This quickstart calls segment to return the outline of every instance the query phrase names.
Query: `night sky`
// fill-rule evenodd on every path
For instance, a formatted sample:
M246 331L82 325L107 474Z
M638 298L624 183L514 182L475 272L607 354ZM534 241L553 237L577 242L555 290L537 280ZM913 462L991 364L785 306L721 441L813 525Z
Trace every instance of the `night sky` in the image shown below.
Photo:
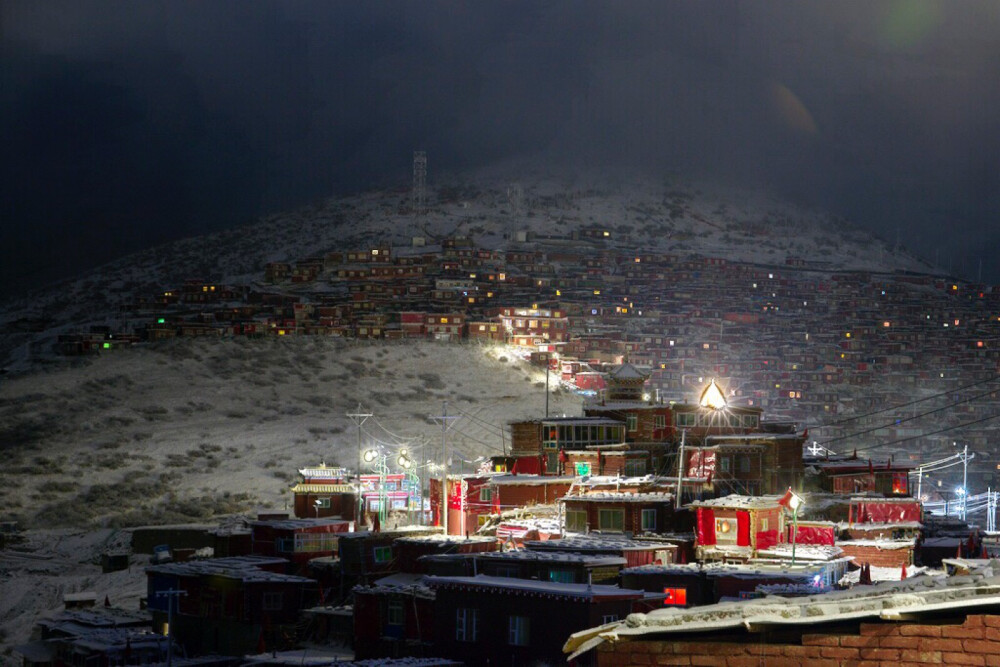
M254 217L375 186L406 184L413 150L428 150L431 173L455 172L527 157L558 170L570 164L606 174L689 174L753 187L843 216L967 279L1000 280L1000 1L667 2L663 1L446 2L158 1L5 0L0 6L0 294L59 277L154 244L248 222Z

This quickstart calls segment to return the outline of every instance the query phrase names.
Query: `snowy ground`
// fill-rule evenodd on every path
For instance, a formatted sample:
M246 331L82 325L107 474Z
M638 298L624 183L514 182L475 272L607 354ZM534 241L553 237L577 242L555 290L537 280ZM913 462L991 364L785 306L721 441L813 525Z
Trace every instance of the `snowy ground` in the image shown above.
M238 339L217 341L181 339L103 355L71 367L18 377L0 386L0 441L5 462L0 471L0 508L29 526L118 526L193 520L258 507L285 509L299 468L320 463L357 467L357 429L346 415L360 406L375 415L363 425L363 442L380 442L392 449L405 444L419 461L440 461L441 426L429 417L447 412L460 416L447 435L453 470L473 471L475 458L500 453L509 445L508 421L544 415L544 370L523 363L501 347L435 344L352 344L339 339L304 337L257 340ZM581 399L554 387L549 405L552 414L581 414Z

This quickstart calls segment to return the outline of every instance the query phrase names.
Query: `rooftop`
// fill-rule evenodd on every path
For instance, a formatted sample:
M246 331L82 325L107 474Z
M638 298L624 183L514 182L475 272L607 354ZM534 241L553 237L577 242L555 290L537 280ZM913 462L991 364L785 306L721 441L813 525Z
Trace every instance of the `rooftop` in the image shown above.
M1000 560L990 560L963 576L925 575L846 590L793 598L775 596L752 600L722 603L687 609L663 609L644 614L632 614L624 621L579 632L571 636L563 648L572 659L602 643L649 634L716 632L734 629L751 630L767 626L814 626L821 623L864 619L901 620L918 613L957 610L971 612L977 608L1000 606Z
M474 577L450 577L428 576L424 577L424 582L433 589L452 588L476 588L514 594L548 596L583 599L604 598L636 599L643 597L644 592L639 590L622 589L617 586L562 583L534 580L479 575Z

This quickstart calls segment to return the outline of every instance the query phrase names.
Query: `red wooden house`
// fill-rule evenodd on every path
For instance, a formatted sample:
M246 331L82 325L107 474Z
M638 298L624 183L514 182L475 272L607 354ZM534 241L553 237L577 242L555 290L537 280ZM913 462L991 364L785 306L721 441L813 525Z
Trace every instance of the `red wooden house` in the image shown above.
M690 506L696 511L696 554L700 561L721 560L744 561L757 556L757 552L786 541L784 508L779 504L780 496L742 496L733 494L725 497L693 502Z
M291 562L290 569L294 572L305 572L308 561L314 558L332 555L338 551L338 541L339 537L353 530L353 521L322 519L309 519L260 520L250 522L252 534L251 538L253 553L265 556L284 558Z
M323 518L332 517L344 519L354 519L356 514L357 490L348 480L348 474L344 468L321 466L300 469L299 473L302 477L302 481L292 487L294 516L298 518Z

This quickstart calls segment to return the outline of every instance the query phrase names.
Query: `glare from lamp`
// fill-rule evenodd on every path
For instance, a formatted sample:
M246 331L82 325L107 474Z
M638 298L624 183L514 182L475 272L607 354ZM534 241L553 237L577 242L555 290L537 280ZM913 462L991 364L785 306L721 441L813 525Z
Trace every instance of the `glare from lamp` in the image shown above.
M712 379L708 387L702 393L699 402L701 407L709 408L715 410L721 410L727 408L727 403L724 394L717 384L715 379Z
M804 499L796 494L792 493L788 503L788 507L795 513L804 503Z
M370 449L365 451L364 456L364 461L370 463L375 460L378 455L378 451L374 449Z

